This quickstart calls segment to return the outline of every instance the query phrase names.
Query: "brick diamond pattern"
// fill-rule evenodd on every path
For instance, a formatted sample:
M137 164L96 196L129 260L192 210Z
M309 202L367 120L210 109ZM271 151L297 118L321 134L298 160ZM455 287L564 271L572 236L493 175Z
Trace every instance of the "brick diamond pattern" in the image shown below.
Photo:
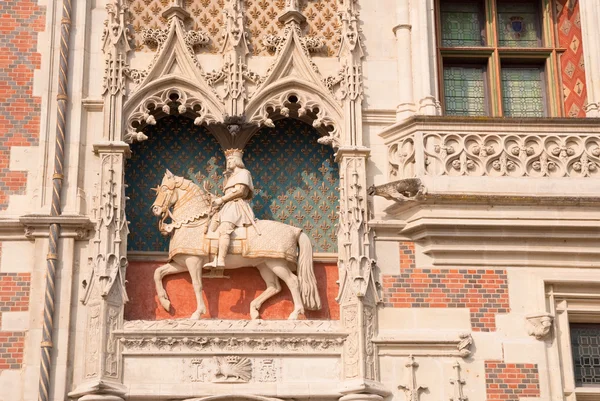
M580 8L578 0L555 0L555 5L557 14L558 34L558 38L559 46L565 50L560 59L562 74L564 108L566 116L580 118L586 117L584 108L587 100L587 93L585 83L585 69L583 61L583 56L582 35L580 17Z
M496 315L506 313L510 311L507 274L505 270L461 269L424 269L415 267L415 253L414 242L401 242L400 247L400 275L383 275L383 296L384 306L395 308L466 308L470 309L472 330L482 332L496 331Z
M210 53L216 53L220 48L220 40L224 23L222 10L224 6L225 0L186 0L185 5L187 10L191 15L191 21L188 22L191 29L201 31L209 36L211 40L207 48ZM167 20L161 15L170 3L170 0L133 0L130 9L130 19L135 32L136 51L154 51L143 42L141 36L142 30L150 28L157 29L165 29L167 25Z
M531 397L540 397L539 373L537 364L522 364L506 363L491 361L485 361L486 383L486 387L487 401L497 400L510 401L518 401L524 398Z
M33 82L34 70L39 69L41 65L41 57L37 50L37 34L45 28L45 8L38 5L36 0L5 0L0 3L0 131L0 210L7 208L10 194L23 194L26 185L27 173L19 171L9 171L10 147L15 146L36 146L39 140L41 105L41 98L33 96Z
M337 56L341 39L340 32L341 25L337 13L337 0L301 0L301 11L307 20L304 34L309 37L320 36L326 43L325 49L314 55L321 56ZM261 41L265 34L282 35L284 27L282 23L278 21L278 17L284 12L286 0L245 0L245 6L246 14L245 18L246 28L249 33L252 55L273 55L271 51L262 45Z
M28 273L0 273L0 325L2 320L2 312L14 312L27 311L29 307L31 275ZM8 369L21 369L23 360L25 332L0 331L0 371Z

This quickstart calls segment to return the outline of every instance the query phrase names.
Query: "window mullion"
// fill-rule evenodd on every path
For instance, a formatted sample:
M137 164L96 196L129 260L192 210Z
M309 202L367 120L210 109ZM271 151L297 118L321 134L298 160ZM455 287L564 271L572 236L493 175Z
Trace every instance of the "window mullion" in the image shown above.
M489 85L489 92L492 116L503 116L502 103L502 96L500 70L500 59L498 49L498 39L497 16L495 0L486 0L486 26L488 31L489 43L494 49L488 63L488 67L489 75L488 79Z

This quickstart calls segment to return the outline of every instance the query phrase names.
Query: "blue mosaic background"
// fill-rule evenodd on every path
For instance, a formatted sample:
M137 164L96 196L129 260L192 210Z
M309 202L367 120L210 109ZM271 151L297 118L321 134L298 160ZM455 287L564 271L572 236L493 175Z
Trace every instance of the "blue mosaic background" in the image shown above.
M276 220L302 228L313 240L314 252L336 252L335 225L337 221L339 172L331 148L317 144L318 133L310 126L295 119L278 121L275 128L263 128L253 137L245 148L244 162L252 174L255 187L253 206L257 218ZM145 132L149 140L131 145L132 157L127 161L126 168L127 195L130 199L127 204L127 217L130 223L130 233L128 237L128 249L138 251L168 251L168 238L162 237L157 228L158 219L150 213L150 207L156 197L150 189L159 185L167 168L175 174L191 179L200 185L205 181L212 192L221 194L222 174L225 164L225 158L218 142L205 128L196 126L188 118L167 117L158 121L157 125L148 127Z

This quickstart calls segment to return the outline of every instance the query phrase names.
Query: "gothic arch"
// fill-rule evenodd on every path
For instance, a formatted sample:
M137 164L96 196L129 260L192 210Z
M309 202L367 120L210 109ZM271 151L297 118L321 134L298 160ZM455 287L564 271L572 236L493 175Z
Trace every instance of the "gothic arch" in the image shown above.
M146 125L155 125L158 119L168 115L182 115L193 119L195 125L219 123L224 112L222 104L215 95L201 88L188 78L173 76L168 76L154 80L141 90L135 92L125 104L124 109L125 133L123 138L126 143L148 139L142 131Z
M253 134L263 125L273 127L275 120L290 117L297 118L312 125L324 136L324 144L330 144L335 148L339 147L342 142L342 130L343 113L339 105L330 94L326 92L317 85L292 76L281 79L262 89L259 94L255 95L249 103L246 109L249 123L255 124L258 128L254 130Z

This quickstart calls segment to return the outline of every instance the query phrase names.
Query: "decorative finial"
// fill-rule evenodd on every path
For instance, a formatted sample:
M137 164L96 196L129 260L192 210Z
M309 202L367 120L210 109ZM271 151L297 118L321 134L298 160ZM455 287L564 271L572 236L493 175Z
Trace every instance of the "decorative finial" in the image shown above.
M286 24L290 23L294 23L300 26L306 22L306 17L301 13L300 8L299 0L286 0L286 6L285 10L283 14L279 16L278 20L283 23Z
M189 18L190 18L190 13L185 10L184 0L171 0L169 5L166 9L162 14L165 19L170 20L173 18L176 18L183 22Z

